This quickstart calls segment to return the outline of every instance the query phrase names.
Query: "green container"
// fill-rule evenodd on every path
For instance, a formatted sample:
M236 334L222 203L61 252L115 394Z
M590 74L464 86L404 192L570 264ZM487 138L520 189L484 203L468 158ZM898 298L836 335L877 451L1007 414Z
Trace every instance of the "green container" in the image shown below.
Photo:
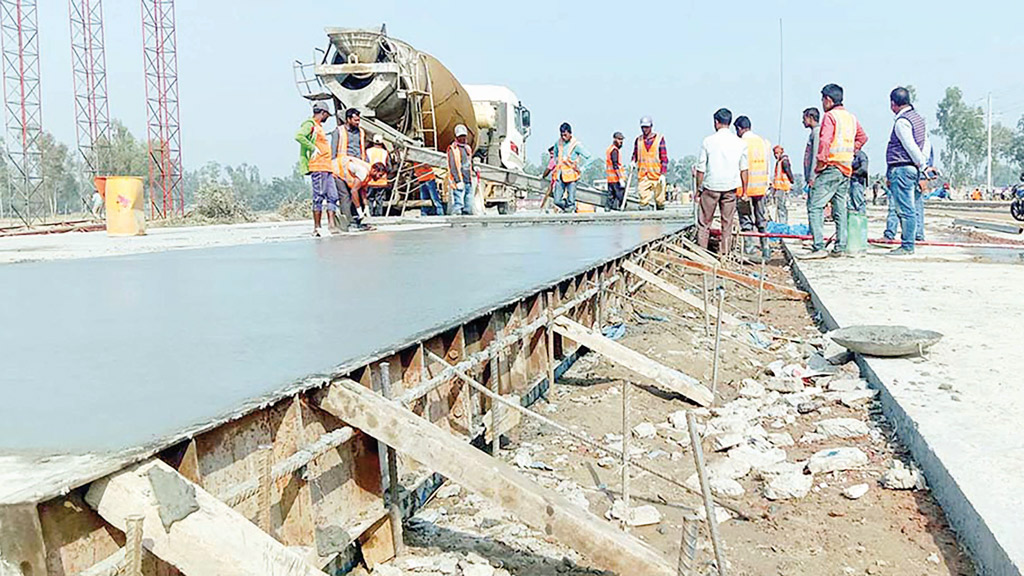
M848 215L848 234L847 253L854 254L866 252L868 245L868 220L865 214L850 212Z

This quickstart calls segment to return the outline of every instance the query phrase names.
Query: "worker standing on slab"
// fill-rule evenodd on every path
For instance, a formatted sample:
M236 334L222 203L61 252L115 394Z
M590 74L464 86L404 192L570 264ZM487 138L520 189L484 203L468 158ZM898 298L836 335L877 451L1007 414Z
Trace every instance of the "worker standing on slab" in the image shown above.
M635 141L631 160L637 167L638 189L641 210L650 210L652 198L656 210L664 210L666 198L666 178L669 163L666 144L663 136L653 131L653 121L651 117L645 116L640 120L641 134Z
M829 84L822 88L822 103L825 114L820 126L820 141L816 156L815 174L809 202L809 224L813 241L812 250L798 257L805 259L827 258L830 254L825 251L824 232L824 207L831 203L832 213L836 228L836 246L830 255L839 257L844 253L847 243L847 207L854 154L868 141L868 136L855 116L843 107L843 89L835 84Z
M379 134L374 134L372 147L366 151L367 161L371 165L379 163L384 165L386 170L384 175L369 182L367 193L369 204L369 211L371 216L384 216L384 206L388 188L388 180L387 175L391 170L390 156L384 144L383 136Z
M704 139L696 167L696 186L699 197L698 241L705 250L709 246L710 227L717 207L720 211L721 233L718 253L722 256L728 254L733 222L735 216L737 195L745 196L747 192L749 163L746 143L729 130L732 120L732 113L723 107L714 113L715 133Z
M414 174L419 186L421 201L430 201L430 206L421 206L421 216L427 216L433 215L442 216L445 214L444 205L440 197L437 182L436 176L432 167L426 164L418 163L414 165Z
M802 120L803 126L809 130L809 137L805 150L803 166L804 184L803 192L805 196L806 206L809 215L810 209L810 191L815 179L817 160L817 153L820 143L820 111L814 107L803 110Z
M890 252L891 255L900 256L913 254L915 250L915 240L916 216L915 195L919 190L919 182L922 175L935 174L935 168L928 166L926 120L911 106L909 90L898 86L890 94L890 107L895 116L894 125L886 152L887 174L887 187L889 191L890 212L895 211L901 230L901 246ZM887 228L886 232L895 235L895 225L891 231Z
M617 211L621 209L625 191L625 181L621 151L624 141L624 135L620 132L614 132L612 143L606 151L605 159L606 177L608 194L605 208L609 211Z
M736 134L743 140L747 147L748 167L748 181L745 193L738 197L737 206L741 230L745 232L756 230L761 233L765 233L767 224L765 200L769 183L768 178L770 162L769 153L771 146L768 140L753 132L750 119L746 116L739 116L735 122ZM760 244L763 258L770 259L770 251L767 238L761 237ZM750 254L754 252L753 243L744 238L742 242L744 254Z
M468 138L468 128L462 124L458 124L454 131L456 139L448 148L447 155L449 174L449 182L452 198L450 214L455 215L473 215L473 186L472 182L473 164L473 153L467 142Z
M362 221L367 214L366 193L369 183L382 177L386 177L387 171L386 167L380 163L370 164L360 159L340 154L335 160L334 174L341 200L342 211L347 221L347 231L352 232L372 230L373 228Z
M330 236L330 229L335 227L335 218L334 213L337 209L339 195L333 175L333 165L330 145L322 125L330 116L329 106L323 102L316 102L313 106L313 113L311 118L303 123L295 137L300 145L300 171L310 174L312 186L313 220L314 226L313 235L317 237ZM321 229L321 223L323 204L326 199L328 214L328 229Z
M789 192L791 191L794 180L790 159L785 153L784 148L780 145L776 145L773 149L773 154L776 160L772 188L776 203L776 213L777 221L783 224L788 224L788 208L787 203Z
M573 135L571 125L563 122L560 127L560 137L555 144L555 158L553 204L565 212L576 212L576 202L575 198L577 183L582 172L582 167L590 161L591 156Z
M350 108L345 111L345 123L333 132L331 146L332 158L336 158L339 154L360 159L360 160L367 161L366 148L367 141L365 132L361 125L361 114L358 109Z

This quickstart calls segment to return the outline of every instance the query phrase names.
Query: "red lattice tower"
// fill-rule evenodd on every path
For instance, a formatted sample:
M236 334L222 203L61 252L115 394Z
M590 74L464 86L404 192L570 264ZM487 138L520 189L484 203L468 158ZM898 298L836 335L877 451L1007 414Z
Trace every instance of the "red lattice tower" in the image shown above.
M78 148L90 174L94 176L109 169L101 164L107 160L103 150L109 147L109 107L108 103L102 4L101 0L69 0L69 5L76 132Z
M46 204L42 187L42 156L39 143L42 129L42 121L36 0L0 0L0 41L2 45L3 88L6 117L6 150L13 166L10 174L12 195L9 204L13 211L27 226L45 218Z
M174 0L141 0L142 10L143 45L146 87L149 164L149 193L152 217L166 217L184 213L180 135Z

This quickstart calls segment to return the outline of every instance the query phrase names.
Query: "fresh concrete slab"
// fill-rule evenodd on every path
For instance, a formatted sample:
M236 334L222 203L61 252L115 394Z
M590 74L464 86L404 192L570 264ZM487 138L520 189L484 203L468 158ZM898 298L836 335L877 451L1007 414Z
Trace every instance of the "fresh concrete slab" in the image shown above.
M230 417L323 381L324 377L351 368L624 254L682 226L664 223L435 228L287 242L0 266L0 302L5 302L0 339L4 360L0 378L0 503L42 498L114 470L111 466L144 457L175 440L210 427ZM55 474L20 476L10 470L43 468ZM67 458L76 455L103 455L96 458Z
M974 558L982 574L1018 575L1024 562L1024 532L1019 525L1024 513L1024 436L1021 432L1024 398L1020 364L1021 338L1024 328L1024 264L992 263L976 254L919 248L917 256L905 259L877 255L796 263L796 273L807 280L816 305L832 328L864 324L897 324L938 331L946 335L923 358L863 358L863 364L873 375L873 384L880 387L883 407L905 444L910 448L961 541ZM935 259L953 257L957 263Z

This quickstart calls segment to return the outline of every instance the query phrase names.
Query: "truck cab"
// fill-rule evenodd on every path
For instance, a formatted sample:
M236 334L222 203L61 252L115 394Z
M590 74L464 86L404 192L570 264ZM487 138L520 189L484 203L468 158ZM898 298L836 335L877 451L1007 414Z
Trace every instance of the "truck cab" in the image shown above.
M466 85L465 87L472 101L479 131L476 155L485 163L517 171L523 171L527 163L526 140L530 134L530 112L519 100L515 93L507 87L492 85Z

